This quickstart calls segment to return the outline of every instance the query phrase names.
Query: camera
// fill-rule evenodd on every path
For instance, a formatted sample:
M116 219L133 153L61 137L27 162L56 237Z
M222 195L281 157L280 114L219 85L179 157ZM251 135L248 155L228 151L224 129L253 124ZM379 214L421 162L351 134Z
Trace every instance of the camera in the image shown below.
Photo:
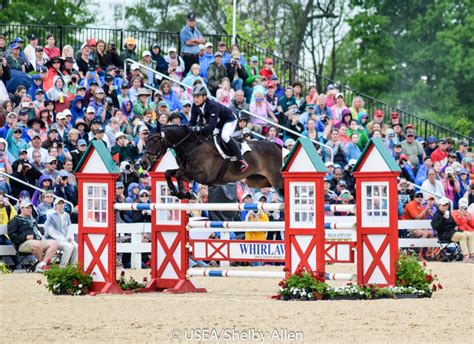
M128 162L125 166L126 171L127 170L130 170L131 168L131 166Z
M110 105L114 104L113 103L113 101L111 97L106 97L106 102Z

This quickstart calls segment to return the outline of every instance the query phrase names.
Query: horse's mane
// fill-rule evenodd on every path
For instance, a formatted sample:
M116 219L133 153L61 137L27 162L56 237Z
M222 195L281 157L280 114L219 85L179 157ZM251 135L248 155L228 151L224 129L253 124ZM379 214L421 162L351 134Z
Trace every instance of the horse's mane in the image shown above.
M189 135L187 128L187 127L179 125L167 125L161 127L161 130L165 135L167 141L173 144L175 144L185 138L187 142L195 141L197 139L197 135L193 134ZM190 136L188 137L186 139L186 136Z

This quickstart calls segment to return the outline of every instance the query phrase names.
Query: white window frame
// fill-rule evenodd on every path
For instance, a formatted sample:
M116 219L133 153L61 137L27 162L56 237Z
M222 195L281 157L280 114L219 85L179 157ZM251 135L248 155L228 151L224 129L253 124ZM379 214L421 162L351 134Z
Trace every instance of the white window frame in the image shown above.
M110 219L108 214L109 206L109 184L105 182L98 182L94 183L83 183L84 196L82 201L83 203L83 222L85 227L97 227L104 228L108 227ZM106 203L105 209L98 209L93 205L93 209L89 209L89 200L91 199L88 192L89 187L97 188L101 188L105 189L105 198L99 196L98 200L100 201L99 204L102 204L102 201L105 199ZM96 212L101 211L105 212L105 222L91 222L88 218L88 213L91 211ZM93 194L92 199L94 205L96 199Z
M362 210L362 226L371 228L382 227L390 227L390 194L389 183L386 181L379 181L377 182L361 182L362 194L362 202L361 206ZM382 210L382 207L384 200L381 199L380 207L381 207L380 211L386 211L386 216L378 215L380 216L371 216L367 215L367 212L377 210L377 209L367 209L368 201L373 199L373 194L370 196L367 195L367 186L375 187L373 186L378 186L382 187L385 186L387 191L386 196L379 195L380 198L385 198L386 208ZM380 221L374 221L377 217Z
M177 225L181 224L181 211L177 210L156 210L156 224L159 225L161 224L166 225ZM180 200L176 197L170 195L170 191L165 181L157 181L155 186L157 191L154 197L154 203L165 203L167 204L172 203L180 203ZM174 214L174 219L169 220L170 214ZM166 195L162 195L162 191L164 191Z
M316 196L317 190L315 182L289 182L290 194L290 198L289 202L290 206L290 228L315 228L316 224ZM305 213L301 206L297 206L295 200L295 188L305 186L314 190L313 195L313 202L311 206L309 202L307 204L309 211L306 211L306 213L313 213L312 221L296 221L295 218L296 213ZM303 199L310 200L309 195ZM303 200L302 196L297 196L302 200Z

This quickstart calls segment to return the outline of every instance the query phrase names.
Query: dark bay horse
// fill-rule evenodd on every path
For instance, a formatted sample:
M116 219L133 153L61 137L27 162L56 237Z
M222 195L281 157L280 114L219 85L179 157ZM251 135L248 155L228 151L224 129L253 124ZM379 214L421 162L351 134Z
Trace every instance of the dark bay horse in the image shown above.
M245 178L247 185L253 188L273 187L281 192L283 188L283 179L280 171L282 164L282 150L277 144L267 141L248 141L251 151L244 154L245 158L249 164L249 168L243 173L239 170L238 163L223 159L216 149L213 139L187 133L186 127L173 125L163 126L161 133L151 134L148 138L146 146L141 162L142 167L148 168L164 155L170 147L176 152L176 159L179 169L166 171L165 176L172 195L182 198L190 198L189 192L186 194L183 181L195 181L207 185L221 185L238 181ZM172 181L172 177L176 178L179 190L177 190Z

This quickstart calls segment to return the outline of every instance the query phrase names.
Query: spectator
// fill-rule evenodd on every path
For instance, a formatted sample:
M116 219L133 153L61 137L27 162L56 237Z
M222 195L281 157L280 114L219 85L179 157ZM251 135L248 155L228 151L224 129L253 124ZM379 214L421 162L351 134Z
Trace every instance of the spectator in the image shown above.
M198 64L191 65L190 72L182 81L182 83L192 88L196 80L200 80L203 84L204 82L204 81L201 77L201 71L202 67Z
M425 157L423 165L419 165L416 175L415 182L416 184L421 186L422 183L426 180L427 180L428 175L428 171L433 167L433 163L429 157Z
M406 178L402 177L399 179L398 190L398 199L399 203L403 209L405 208L408 203L414 199L414 191L412 187L410 186L409 188Z
M18 127L10 129L10 130L13 134L8 139L7 137L8 149L9 155L10 153L12 157L18 157L22 151L26 151L29 147L26 141L22 137L22 129Z
M36 222L32 216L33 206L30 201L25 200L20 204L21 211L20 215L16 215L8 224L8 233L16 248L19 252L26 253L31 253L36 257L39 262L36 266L35 272L42 272L47 269L47 264L56 253L58 246L57 242L53 240L48 240L43 237Z
M217 89L216 95L217 101L227 107L229 107L233 98L234 98L235 94L234 90L231 88L230 84L230 80L226 77L222 79L222 80L218 90Z
M19 71L24 72L28 72L27 68L29 65L28 61L27 61L20 56L20 49L21 47L19 43L14 43L10 45L11 54L7 57L7 61L10 68L10 69Z
M359 134L355 132L351 134L350 138L350 142L348 142L345 146L345 152L348 160L353 159L358 160L361 154L361 151L358 145L359 138Z
M161 48L159 44L155 43L150 47L151 57L154 62L155 60L156 66L156 71L157 71L162 74L167 74L168 65L164 58L162 54Z
M168 80L164 80L160 85L160 90L162 93L163 100L168 104L170 111L174 111L176 110L180 111L182 106L181 105L178 95L172 90L171 84Z
M463 261L467 263L474 261L474 237L472 233L460 230L449 211L450 204L450 200L443 197L438 202L438 211L433 216L431 223L432 226L436 231L440 240L451 242L459 242L464 259Z
M218 44L218 50L222 55L222 64L225 66L229 63L231 59L231 55L227 52L227 47L225 42L223 41L219 41Z
M30 34L28 38L29 40L29 44L25 47L24 52L25 57L26 57L30 64L34 66L36 48L38 47L38 36L34 34Z
M384 116L383 110L377 109L374 114L374 120L368 123L367 125L367 129L369 134L372 134L374 130L380 130L382 134L386 134L385 133L388 128L388 126L383 122ZM375 123L380 125L380 129L374 127Z
M243 85L244 81L248 78L247 72L246 72L245 68L241 62L240 53L237 53L232 56L231 62L227 64L227 76L231 82L231 86L235 91L243 89Z
M267 139L268 141L276 143L280 148L284 146L284 142L278 137L278 132L276 127L272 126L270 126L267 133Z
M304 131L304 127L300 120L300 114L297 110L291 114L288 122L287 123L287 128L297 133L302 134ZM288 132L284 134L287 137L295 139L295 140L299 138L299 136L290 132ZM277 119L274 115L273 120L274 121L278 120Z
M214 60L213 44L210 42L208 42L204 45L205 49L204 54L199 58L200 74L200 75L203 79L207 81L207 71L209 66Z
M58 247L62 252L62 254L59 266L64 267L69 264L76 264L78 256L78 245L74 240L74 234L71 228L71 220L69 214L64 211L65 204L64 200L58 198L54 202L54 209L50 215L49 215L45 224L45 232L46 238L54 240L57 243Z
M148 85L153 86L155 85L155 75L153 71L156 69L156 62L152 59L150 51L147 50L142 53L142 58L139 62L139 64L143 65L149 68L150 69L147 69L143 67L140 68L140 72L143 79L143 82Z
M423 194L420 190L414 194L414 199L406 204L404 211L404 214L401 219L408 220L423 220L428 219L432 214L430 213L431 209L429 206L423 207L422 203L423 199ZM411 237L422 238L433 238L435 233L430 229L414 229L409 231Z
M406 140L401 143L402 149L402 153L407 155L409 160L412 167L416 170L418 166L425 158L425 153L423 148L421 144L418 140L415 140L415 132L412 130L407 130L406 136Z
M264 62L264 66L260 71L260 76L265 77L269 80L272 75L276 75L276 72L273 66L273 60L270 58L266 58Z
M222 55L220 51L219 51L214 54L214 61L210 63L207 73L208 79L208 88L211 94L215 96L218 88L223 78L227 76L227 71L226 67L222 63Z
M434 164L435 163L439 161L441 165L445 165L447 161L448 155L449 153L447 149L448 148L448 144L447 139L443 138L438 141L438 146L431 154L431 158Z
M299 82L294 82L292 85L294 93L294 94L298 108L299 111L304 111L306 108L306 100L303 94L302 95L303 88L303 84Z
M39 196L41 200L39 204L36 209L38 214L37 219L38 224L44 224L46 221L47 217L47 213L52 211L54 207L53 205L54 201L54 192L51 190L47 190L47 191L43 193Z
M181 52L180 53L183 58L185 67L184 71L184 75L188 75L187 74L193 64L199 64L199 45L205 43L205 40L197 27L196 17L195 17L194 13L189 13L187 16L187 20L186 24L182 29L180 33Z
M459 201L459 210L453 210L452 212L452 216L458 227L461 231L463 231L474 232L474 219L471 215L468 210L468 200L466 199L462 199L460 200Z
M333 149L333 160L335 164L339 164L341 166L345 166L347 163L349 159L347 157L346 153L344 152L344 148L342 143L339 139L339 134L338 130L333 130L331 131L331 135L330 139L327 143L327 145ZM326 161L332 160L331 159L331 155L327 152L326 153ZM326 148L325 151L327 151L328 150Z
M124 133L120 132L115 135L115 140L116 144L112 148L111 153L113 156L118 153L118 161L121 162L125 160L134 160L138 154L138 150L134 143L129 141Z
M134 105L133 108L134 115L140 117L141 119L144 113L144 112L148 110L152 110L153 103L148 100L150 95L150 92L145 88L141 88L138 92L137 96L137 100Z
M333 120L333 115L331 110L326 104L326 102L327 98L325 94L320 94L318 97L317 104L315 109L315 113L320 116L321 120L323 123L326 119L329 121Z
M450 200L452 202L456 201L455 200L456 194L460 192L460 184L453 168L448 166L445 170L445 178L442 178L441 180L444 190L444 196Z
M270 117L275 123L279 123L276 117L271 110L267 102L266 101L262 92L257 90L255 93L255 101L250 104L250 112L259 116L260 117L267 119ZM260 119L256 117L252 117L250 120L249 127L251 130L255 131L264 135L268 132L269 127L269 123L264 120Z
M108 47L107 58L108 61L117 68L123 68L123 64L124 65L121 57L119 56L116 45L115 43L111 42Z
M336 95L336 101L334 105L331 108L332 113L333 117L333 124L335 124L343 119L343 114L344 110L346 110L351 114L353 113L349 110L344 101L344 96L341 92ZM352 115L351 118L357 118Z
M178 81L182 80L183 76L187 74L191 65L188 68L188 70L186 70L185 62L181 56L177 55L177 51L175 47L170 47L168 50L168 55L164 56L164 58L168 65L168 75L172 78Z
M138 61L137 56L137 54L135 50L137 45L136 39L132 37L128 37L125 42L124 47L124 48L120 54L120 58L124 63L126 59L130 59L134 61ZM127 62L128 65L131 62ZM116 67L120 68L122 67L118 66Z
M458 146L458 150L456 152L457 160L460 164L461 163L468 152L468 143L465 141L460 141Z
M402 176L410 182L413 183L415 182L415 177L413 169L408 159L408 155L402 154L401 153L399 161L399 165L401 169L402 170L401 175Z
M352 103L352 107L350 108L353 118L359 118L359 115L362 113L367 114L367 110L364 107L364 102L362 98L358 96L357 96L353 99Z

